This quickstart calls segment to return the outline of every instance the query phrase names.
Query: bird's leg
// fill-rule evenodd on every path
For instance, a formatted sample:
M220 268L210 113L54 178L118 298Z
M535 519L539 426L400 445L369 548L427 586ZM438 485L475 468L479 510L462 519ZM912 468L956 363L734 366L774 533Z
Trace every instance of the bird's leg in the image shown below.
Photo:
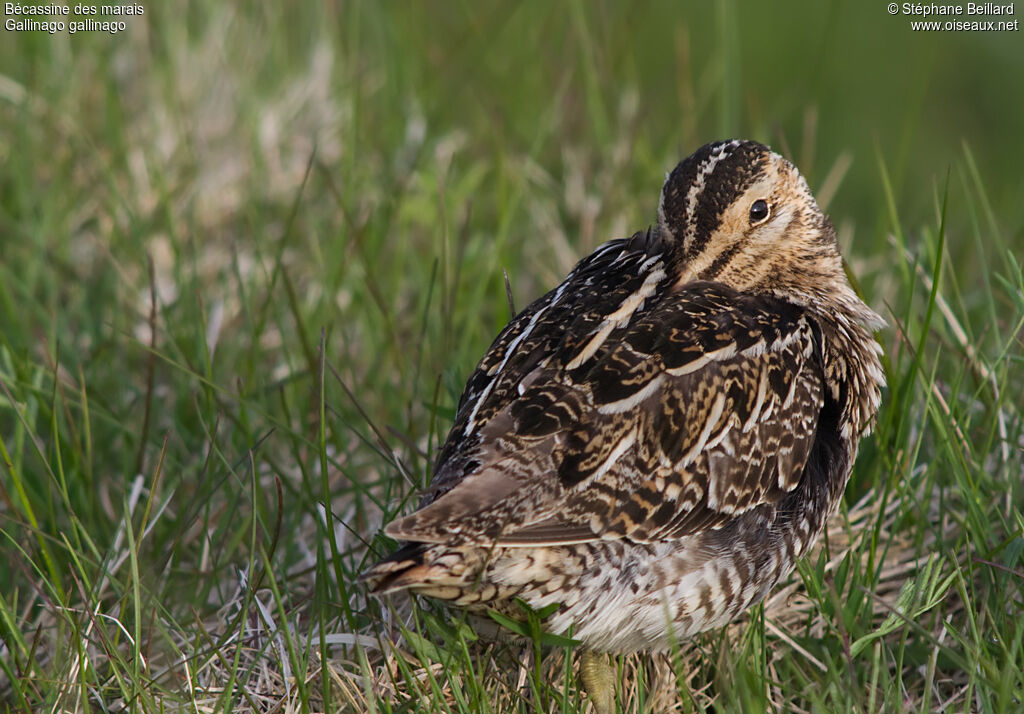
M608 661L607 655L585 650L581 653L581 675L584 687L594 705L595 714L614 714L615 710L614 696L615 690L614 672Z

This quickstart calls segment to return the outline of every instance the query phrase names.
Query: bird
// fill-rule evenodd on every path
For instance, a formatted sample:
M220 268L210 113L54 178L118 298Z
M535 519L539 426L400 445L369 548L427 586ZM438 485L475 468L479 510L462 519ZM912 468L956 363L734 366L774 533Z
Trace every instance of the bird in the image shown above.
M361 575L373 594L410 591L480 615L491 611L522 620L522 603L537 610L557 605L542 627L581 643L583 684L600 714L613 711L614 692L607 654L665 650L685 638L725 625L759 602L794 568L840 503L862 437L873 429L885 381L875 332L886 324L854 291L845 272L835 232L794 163L756 141L734 139L705 144L668 173L660 195L656 223L628 237L609 241L578 263L562 283L515 315L494 341L468 379L450 432L438 453L431 481L415 511L391 522L383 531L401 546Z

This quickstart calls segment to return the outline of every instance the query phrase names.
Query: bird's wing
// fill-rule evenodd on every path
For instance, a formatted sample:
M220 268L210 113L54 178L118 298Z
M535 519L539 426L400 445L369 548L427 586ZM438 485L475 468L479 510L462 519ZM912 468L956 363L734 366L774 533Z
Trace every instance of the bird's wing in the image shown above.
M533 546L608 538L661 540L716 527L761 504L774 503L798 485L813 439L824 396L820 344L814 323L800 307L773 297L744 295L716 283L693 283L675 291L665 282L659 256L628 250L625 240L611 250L600 250L579 266L563 285L534 304L501 334L469 381L454 426L439 458L437 476L422 509L388 526L389 535L409 541Z

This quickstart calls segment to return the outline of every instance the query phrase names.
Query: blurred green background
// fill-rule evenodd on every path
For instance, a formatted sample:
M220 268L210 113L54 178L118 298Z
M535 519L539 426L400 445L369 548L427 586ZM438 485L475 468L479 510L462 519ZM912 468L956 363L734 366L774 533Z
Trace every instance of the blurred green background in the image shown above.
M48 226L30 218L66 214L85 222L85 213L127 214L132 251L145 251L172 197L191 211L205 242L256 237L254 209L289 204L314 146L333 183L334 198L315 180L302 199L310 224L329 211L382 228L365 235L366 258L378 261L378 243L424 250L416 265L432 264L436 237L391 230L392 211L437 210L437 170L458 184L448 219L457 222L468 203L465 231L494 233L492 267L517 265L521 259L540 280L513 274L519 299L531 298L557 281L574 259L608 238L642 227L653 219L661 177L676 161L709 140L739 135L764 141L795 160L815 190L822 190L832 169L842 182L828 184L828 207L853 259L884 258L894 217L886 201L880 165L886 166L899 218L912 229L933 218L948 176L952 212L967 214L966 177L973 170L987 194L985 213L999 222L985 229L984 241L999 249L1022 246L1021 118L1024 114L1024 45L1019 32L912 32L908 15L890 16L884 4L859 2L745 3L725 1L710 3L325 3L305 4L176 2L148 4L120 35L9 33L0 53L3 71L3 229L15 252L41 246L67 258L78 243L65 238L75 225ZM990 269L973 239L951 234L948 247L968 281ZM320 227L326 247L347 250L338 223ZM550 201L542 208L531 204L530 186L541 181ZM478 277L495 285L495 272Z
M1020 32L918 32L879 2L232 2L147 2L119 34L1 32L0 57L0 528L0 625L9 648L0 660L0 697L25 710L57 704L76 690L51 686L70 678L97 701L166 686L156 674L128 694L124 681L141 682L136 654L177 663L199 645L180 633L229 631L234 620L211 617L239 594L235 568L248 566L294 620L294 631L374 631L380 610L352 583L366 562L390 546L374 535L424 480L470 369L508 317L504 270L519 308L549 289L598 244L651 224L665 171L706 141L735 136L761 140L795 161L830 214L867 301L893 325L882 336L893 371L879 433L861 452L850 500L871 489L935 488L971 514L953 537L930 521L928 496L906 497L902 532L955 571L963 545L1016 571L1020 524L1021 280L1017 258L1024 254L1024 47ZM1009 654L979 635L961 673L983 670L1012 702L1021 638ZM1022 633L1012 587L1001 581L971 601L1005 630ZM64 648L68 637L99 638L105 661L83 671ZM903 667L900 648L889 703L909 687L928 704L929 687L912 680L925 654ZM81 615L91 609L122 613L132 648L113 626ZM870 633L878 618L868 602L842 626ZM947 311L938 317L928 294L937 261ZM877 661L845 693L857 700ZM967 434L969 456L953 453Z

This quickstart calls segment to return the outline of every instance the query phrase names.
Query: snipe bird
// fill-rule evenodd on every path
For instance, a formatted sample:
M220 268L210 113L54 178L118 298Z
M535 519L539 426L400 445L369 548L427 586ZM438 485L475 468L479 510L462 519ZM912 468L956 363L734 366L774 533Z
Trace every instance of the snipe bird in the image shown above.
M873 331L885 323L855 293L847 280L833 227L793 164L753 140L709 143L677 165L664 182L655 226L601 246L573 269L564 282L522 311L501 331L470 377L420 509L387 525L386 534L405 543L363 576L377 594L404 589L480 613L492 610L522 618L517 597L536 609L560 603L544 627L582 642L584 682L599 712L611 711L610 669L595 654L667 649L673 641L724 625L766 596L810 547L841 498L862 436L872 428L884 380Z

